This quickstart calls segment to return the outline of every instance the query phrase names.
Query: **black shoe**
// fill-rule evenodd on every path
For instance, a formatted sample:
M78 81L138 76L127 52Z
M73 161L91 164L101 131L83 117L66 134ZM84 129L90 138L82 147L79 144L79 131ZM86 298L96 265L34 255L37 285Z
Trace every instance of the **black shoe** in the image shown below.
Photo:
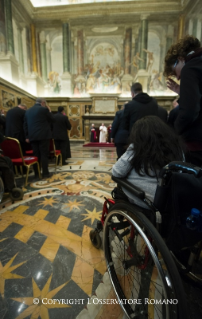
M51 173L47 173L49 174L42 174L42 177L45 178L49 178L53 176L55 174Z

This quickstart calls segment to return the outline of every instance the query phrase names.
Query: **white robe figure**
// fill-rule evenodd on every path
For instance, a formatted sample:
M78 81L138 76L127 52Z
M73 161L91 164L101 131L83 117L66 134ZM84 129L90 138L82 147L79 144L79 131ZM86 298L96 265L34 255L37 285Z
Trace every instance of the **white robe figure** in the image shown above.
M107 131L107 130L106 126L103 126L103 125L99 127L100 132L99 141L101 143L106 143Z

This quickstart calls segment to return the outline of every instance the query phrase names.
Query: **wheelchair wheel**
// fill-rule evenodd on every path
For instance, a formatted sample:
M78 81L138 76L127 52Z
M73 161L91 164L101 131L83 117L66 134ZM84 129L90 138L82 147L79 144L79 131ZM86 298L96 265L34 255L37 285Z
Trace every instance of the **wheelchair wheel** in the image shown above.
M98 249L101 247L102 243L99 233L95 230L91 230L90 233L90 239L94 247Z
M13 201L22 200L24 195L23 190L19 188L13 188L11 192L9 193L10 197Z
M120 203L113 206L106 218L104 226L104 249L107 266L111 281L120 305L128 318L149 319L184 319L187 317L186 306L186 301L181 280L174 262L162 238L148 219L132 205L124 203Z

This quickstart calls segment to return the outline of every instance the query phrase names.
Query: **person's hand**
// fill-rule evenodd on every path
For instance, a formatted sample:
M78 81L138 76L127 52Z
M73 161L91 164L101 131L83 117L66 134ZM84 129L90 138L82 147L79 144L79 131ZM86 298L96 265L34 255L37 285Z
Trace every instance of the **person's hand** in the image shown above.
M29 139L24 140L27 142L25 143L30 143Z
M180 93L180 85L175 82L175 81L170 78L169 78L167 82L167 87L171 90L179 95Z

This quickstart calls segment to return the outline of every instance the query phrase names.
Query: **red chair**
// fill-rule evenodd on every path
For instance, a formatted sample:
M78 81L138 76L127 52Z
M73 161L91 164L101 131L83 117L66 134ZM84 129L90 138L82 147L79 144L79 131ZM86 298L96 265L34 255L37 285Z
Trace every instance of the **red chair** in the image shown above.
M1 148L3 151L4 156L7 156L11 158L13 165L18 166L25 166L27 169L25 182L25 186L27 186L29 171L31 165L37 164L39 176L41 179L40 166L39 168L38 158L34 156L23 156L22 151L20 144L18 140L13 138L7 137L1 144Z
M53 158L53 157L56 158L55 167L55 172L57 169L58 157L60 157L60 166L62 166L62 155L60 150L56 150L55 147L54 139L52 139L50 140L49 153L50 157Z
M26 155L33 155L33 151L32 147L30 143L26 143L25 146L25 151Z

